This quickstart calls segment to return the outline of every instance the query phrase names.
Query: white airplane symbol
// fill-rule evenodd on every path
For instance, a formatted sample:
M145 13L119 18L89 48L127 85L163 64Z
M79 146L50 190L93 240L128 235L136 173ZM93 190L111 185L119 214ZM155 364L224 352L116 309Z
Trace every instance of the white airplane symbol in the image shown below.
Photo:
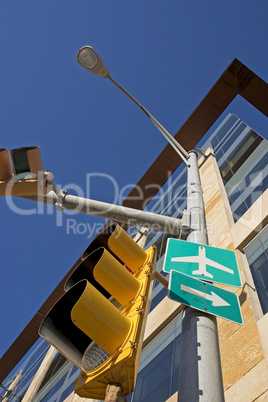
M199 255L197 256L181 257L177 257L171 258L171 261L178 262L188 262L199 263L199 269L192 272L192 275L202 275L213 279L213 275L208 272L207 273L206 266L208 265L220 270L234 274L233 270L206 257L206 251L205 247L200 246L199 249Z

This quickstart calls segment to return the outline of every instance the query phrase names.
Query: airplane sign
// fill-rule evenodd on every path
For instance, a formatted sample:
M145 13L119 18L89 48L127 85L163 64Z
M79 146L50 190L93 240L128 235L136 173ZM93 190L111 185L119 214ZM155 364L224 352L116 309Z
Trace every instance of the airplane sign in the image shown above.
M190 276L194 278L234 286L241 287L241 281L235 253L234 251L214 247L171 238L168 239L163 270L166 272L176 271Z

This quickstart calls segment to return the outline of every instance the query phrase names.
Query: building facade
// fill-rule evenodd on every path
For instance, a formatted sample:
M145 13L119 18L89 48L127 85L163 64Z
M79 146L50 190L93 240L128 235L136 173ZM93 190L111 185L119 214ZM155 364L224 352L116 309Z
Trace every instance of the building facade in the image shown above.
M217 318L224 389L226 401L261 401L268 400L268 312L268 188L268 142L235 115L228 114L203 146L203 155L198 159L205 205L209 245L226 249L235 250L240 270L242 288L223 287L238 294L244 322L242 326L230 321ZM136 386L134 393L128 396L127 400L133 402L151 402L178 401L178 388L181 327L184 306L167 298L167 289L155 280L150 311L148 318ZM72 392L73 383L80 371L59 354L44 340L40 339L19 369L22 376L8 400L39 401L49 402L60 401L84 401ZM150 211L169 216L179 217L187 207L187 167L180 166L147 207ZM163 233L150 231L146 236L146 248L156 244L158 253L156 269L163 274L162 270L167 238ZM14 377L2 383L7 389ZM5 392L3 387L0 395L4 396Z

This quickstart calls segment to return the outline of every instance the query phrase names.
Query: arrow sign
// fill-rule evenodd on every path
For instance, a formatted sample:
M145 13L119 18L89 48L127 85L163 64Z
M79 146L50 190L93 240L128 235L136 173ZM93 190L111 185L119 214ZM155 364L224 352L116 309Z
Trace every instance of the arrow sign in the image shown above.
M210 294L202 292L184 285L181 285L181 290L182 290L191 294L204 298L204 299L212 301L212 306L220 307L223 306L230 306L230 304L228 303L222 298L215 293L216 292L211 291Z
M229 285L241 287L241 281L236 257L234 251L222 249L210 246L185 241L176 239L168 239L163 270L166 272L170 272L174 270L196 278Z
M171 277L169 283L169 298L176 301L199 310L230 320L239 324L243 324L239 300L236 294L227 291L207 283L175 271L171 271Z

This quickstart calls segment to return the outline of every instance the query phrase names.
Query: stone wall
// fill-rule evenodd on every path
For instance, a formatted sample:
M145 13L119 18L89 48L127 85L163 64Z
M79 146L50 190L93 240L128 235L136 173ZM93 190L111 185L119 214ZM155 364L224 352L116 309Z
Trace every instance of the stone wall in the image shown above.
M218 319L218 327L222 367L223 378L226 401L241 401L266 400L261 398L267 397L268 381L268 373L258 329L251 303L248 286L246 282L238 252L237 251L238 263L240 265L241 277L243 287L239 289L234 287L222 286L226 289L236 293L239 297L243 315L244 325L240 325L223 319ZM210 245L222 248L234 250L233 237L232 239L231 228L234 224L224 186L221 180L219 170L213 154L208 150L207 157L200 160L200 171L204 197L209 241Z

